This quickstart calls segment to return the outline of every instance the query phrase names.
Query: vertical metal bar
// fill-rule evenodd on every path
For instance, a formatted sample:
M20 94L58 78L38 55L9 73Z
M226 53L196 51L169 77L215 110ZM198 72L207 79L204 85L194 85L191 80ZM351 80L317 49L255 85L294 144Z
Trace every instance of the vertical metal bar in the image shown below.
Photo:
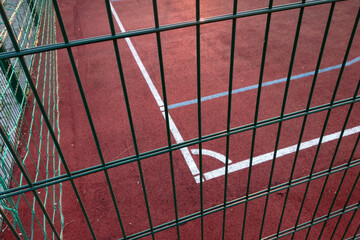
M353 213L345 230L341 238L342 240L346 238L345 237L347 233L349 230L351 223L353 223L354 218L357 212L358 208L353 212ZM334 228L334 230L331 236L330 240L332 240L336 231L336 228ZM359 226L360 228L360 223Z
M104 167L105 164L98 139L96 133L96 132L90 113L86 99L85 95L78 72L73 55L72 51L69 46L67 49L68 54L71 64L72 68L79 90L82 100L92 132L100 158L101 163ZM64 24L63 23L61 14L56 0L52 0L54 8L62 34L65 43L69 42ZM121 218L119 212L115 197L109 177L108 172L104 170L104 171L113 202L121 229L123 231ZM84 209L85 216L88 226L93 238L96 238L89 219Z
M170 150L172 145L171 140L171 136L169 120L168 108L166 88L164 69L163 63L163 59L160 32L156 32L157 46L159 62L160 74L161 76L162 90L164 106L166 126L168 146ZM172 187L174 203L175 217L177 234L177 238L180 239L179 221L178 217L177 200L176 194L175 177L172 151L169 151L170 167L172 182ZM158 1L154 0L152 1L153 5L153 10L154 16L155 28L159 28L159 22L157 2Z
M226 132L227 130L226 143L226 154L225 171L224 194L224 204L223 213L222 240L226 239L225 238L226 216L227 191L228 179L228 172L229 158L230 136L229 134L231 122L231 113L232 99L233 77L234 61L235 55L235 51L236 29L236 24L237 20L235 17L232 21L232 30L231 41L230 60L229 83L228 98L227 121L227 127ZM233 14L234 16L237 12L238 0L234 0L233 5Z
M332 18L335 5L335 3L332 3L329 13L327 22L323 38L322 43L319 54L317 64L315 70L311 88L310 91L306 108L306 112L308 112L310 108L312 99L320 67L323 54L325 47L328 34L329 31ZM292 168L290 175L289 182L291 182L293 178L296 164L301 144L305 128L307 121L308 115L305 115L303 121L299 138ZM277 238L280 231L282 222L284 215L290 190L290 188L288 188L286 192L285 201L284 199L284 204L279 222L277 233Z
M42 229L45 234L45 238L47 238L45 231L45 225L43 226L41 226L41 223L40 223L38 218L35 215L36 220L38 221L39 225ZM26 233L25 232L20 222L19 226L21 231L24 235L25 238L27 239ZM25 110L25 108L28 108L30 111L28 103L27 105L24 105L23 113ZM19 132L21 138L25 144L26 146L26 144L21 133ZM39 156L41 161L42 162L44 167L45 167L42 157L43 156ZM31 209L30 203L29 203L25 196L25 200ZM17 181L11 175L11 177L15 182L18 185ZM19 196L17 205L18 204L21 198L21 196ZM37 150L38 148L36 142L34 141L36 148ZM32 154L29 152L31 159L33 160ZM13 121L17 121L17 119L12 118ZM44 224L45 224L46 218L45 216L44 220ZM46 198L44 203L45 205L46 208ZM28 174L26 167L24 169ZM25 118L24 120L27 125L27 122ZM46 16L44 19L44 23L45 25L45 20ZM36 199L34 199L33 201L34 203ZM16 221L20 221L18 218ZM36 164L33 162L35 167ZM61 234L60 237L61 239ZM41 174L40 175L41 177Z
M338 77L333 93L330 103L331 106L334 103L338 88L339 88L340 83L345 66L348 57L353 41L356 31L360 16L360 7L358 11L358 12L351 35L346 51L340 70ZM322 140L324 136L328 121L330 117L331 111L333 109L329 108L327 112L327 116L326 116L321 134L318 146L315 155L312 166L310 172L310 178L313 175L316 162L320 149L322 141ZM297 229L297 226L299 222L302 211L306 198L307 193L309 189L310 182L308 182L306 186L306 187L301 205L297 218L295 226L295 230ZM294 240L295 232L291 235Z
M347 225L345 230L341 238L341 239L345 239L346 234L349 230L351 223L353 223L354 218L357 212L357 210L360 208L357 208L353 213L349 221L348 225ZM330 239L330 240L333 239L336 231L337 227L335 227ZM338 225L340 221L338 220L339 221L335 224ZM343 215L344 214L340 215L339 220L342 215L343 217ZM359 226L360 228L360 224L359 222Z
M244 239L246 222L246 217L248 204L248 200L250 191L250 184L251 178L252 164L254 156L255 144L257 125L260 102L261 93L263 78L263 73L265 65L266 54L267 44L267 40L270 27L271 14L272 13L268 14L267 22L265 35L265 39L263 49L262 59L260 73L257 96L256 103L254 121L254 126L252 138L251 143L250 158L248 176L248 181L246 191L246 200L244 210L244 214L243 225L241 235L241 239ZM260 238L261 238L264 221L262 224L260 231ZM272 1L269 1L269 9L273 8L272 7ZM288 83L290 81L287 81L287 85ZM264 215L265 217L265 212Z
M24 104L24 106L22 106L22 109L20 115L23 115L27 108L29 111L29 104ZM26 145L26 143L20 131L19 130L18 132L19 136L25 145ZM25 237L26 239L26 234L21 225L21 223L20 222L19 226L22 233L23 233ZM41 224L36 216L35 217L43 231L45 230L43 226L41 226ZM11 117L13 121L20 121L21 116L19 116L19 118L20 119ZM34 160L31 153L29 151L28 153L32 161ZM10 177L15 181L15 183L18 185L17 181L15 180L13 176ZM22 196L19 196L18 201L17 205L19 203ZM29 205L30 208L30 204L24 195L25 200ZM38 148L36 142L34 141L36 148L37 150ZM42 162L45 167L43 160L41 156L40 159ZM28 126L26 119L24 119L24 121ZM47 17L44 17L44 25L45 23L45 18ZM25 166L24 170L27 171L26 167ZM36 164L33 162L35 167ZM19 221L19 219L15 220L18 221ZM46 206L46 202L45 200L45 204ZM35 200L36 199L32 200L35 201ZM45 238L47 237L46 235ZM18 129L20 130L20 128ZM41 177L41 174L40 175ZM45 222L45 219L44 220Z
M39 106L40 111L44 118L46 124L50 133L63 164L68 176L70 177L71 173L66 162L61 150L60 146L57 140L50 122L40 98L37 92L36 86L33 83L29 69L28 69L25 61L24 56L20 56L19 59L24 72L28 80L29 85ZM20 52L20 49L17 42L9 21L6 16L3 6L0 4L0 11L11 41L16 52ZM88 222L88 217L84 208L79 194L73 180L71 179L71 183L77 198L82 209L85 217L88 223L90 231L95 239L92 228L89 221Z
M353 212L353 213L345 230L341 238L341 240L345 239L345 237L350 227L350 226L353 222L353 220L357 212L358 208ZM332 240L333 238L333 236L336 230L336 227L333 232L332 237L329 239ZM360 224L359 225L360 227Z
M18 80L15 72L10 60L8 59L2 59L4 60L0 60L0 67L7 80L9 83L11 89L18 103L21 104L24 98L23 92ZM6 49L3 42L0 41L0 53L2 52L6 52Z
M128 117L131 132L134 146L135 154L137 158L140 157L139 156L139 152L137 142L134 125L133 123L130 105L124 76L121 61L120 54L117 41L118 40L114 39L113 42L118 68L119 73L123 91ZM143 193L146 206L149 223L152 237L153 240L155 239L149 204L147 196L145 183L141 164L140 160L138 159L137 159L138 167L140 175ZM111 13L111 8L109 0L105 0L109 22L111 33L113 35L115 35L115 30L113 21Z
M335 161L336 156L342 140L344 132L346 129L347 124L352 112L354 104L354 102L352 102L349 109L340 134L330 165L328 169L330 170L332 168ZM324 182L317 204L310 223L312 225L316 216L323 195L330 175L327 175ZM334 197L328 213L326 218L328 218L330 214L335 203L338 194L341 188L341 186L342 182L345 177L345 174L348 169L346 169L343 175L343 176L342 180ZM358 81L358 84L354 94L353 98L356 98L357 95L359 90L360 85L360 81ZM324 222L324 223L319 236L319 240L321 238L323 231L326 225L328 219ZM308 239L312 226L310 226L307 230L306 239ZM349 200L352 193L352 190L348 198ZM350 157L350 161L347 163L350 164L351 159Z
M357 148L360 138L360 134L358 134L357 141L356 139L355 144L352 152L347 165L349 166ZM334 198L332 205L332 207L340 190L346 176L346 174L349 168L347 168L344 172L335 197ZM332 239L340 222L343 215L344 214L340 215L336 223L332 234L330 239ZM346 229L345 230L342 238L344 238L353 219L356 213L357 209L354 212L353 216L352 216ZM357 182L360 174L360 173L359 173L357 178L354 183L355 186ZM322 230L322 232L325 227L327 220L324 223L324 225ZM348 202L349 201L346 201L345 205L344 203L344 209ZM320 235L321 237L321 232ZM331 208L330 209L331 211ZM344 210L343 211L344 213Z
M34 186L32 181L30 177L25 170L23 166L21 161L16 153L5 132L1 125L0 126L0 134L14 159L22 174L23 174L26 181L30 187ZM54 225L51 220L43 203L36 190L32 190L32 192L35 198L51 228L56 237L56 238L60 240L60 236L58 234ZM0 6L0 11L4 21L5 23L6 15L4 19L3 13L4 14L3 8L1 3Z
M359 237L357 236L359 231L360 231L360 222L359 225L355 233L354 234L353 238L351 238L355 240L356 237ZM360 201L359 204L360 206Z
M204 218L203 214L204 210L203 203L203 164L202 159L203 161L202 154L202 132L201 109L201 65L200 36L200 25L196 25L196 49L197 71L197 99L198 125L199 147L199 156L200 188L200 203L201 225L201 239L204 239ZM196 0L196 21L200 21L200 0Z
M105 162L104 159L99 140L98 139L96 131L91 115L83 88L73 56L71 48L67 48L70 60L76 80L81 97L85 110L87 117L91 130L96 146L100 160L102 166L105 166ZM126 237L123 226L115 195L113 189L109 175L107 169L104 169L104 173L106 178L106 180L110 193L115 210L120 226L122 232L124 237ZM62 22L59 21L60 28L61 28L65 43L69 42L66 31L65 27ZM57 16L59 20L59 16L61 17L60 11L58 15ZM56 9L58 7L55 7L55 2L54 4L54 8ZM58 13L58 11L55 12Z
M290 83L293 67L296 54L297 46L300 33L301 26L304 10L304 8L300 8L295 36L293 46L288 73L287 76L286 84L283 99L282 106L280 115L280 119L283 119L284 113L285 115L285 110L288 92L290 85ZM282 125L283 121L280 121L278 127L277 135L275 143L274 155L273 157L270 175L268 185L268 191L270 189L273 177L275 166L278 148L282 127ZM270 193L266 197L263 216L259 239L261 239L263 228L265 221L268 203ZM302 3L305 3L305 0L302 0Z
M345 230L341 238L342 240L346 238L345 237L350 227L353 222L354 217L355 217L357 212L359 208L357 208L353 213ZM330 239L333 239L335 233L337 228L335 227L331 237ZM360 227L360 222L357 230L354 235L355 236L356 236L358 231L359 231ZM338 220L337 224L335 225L338 225L340 221L341 220ZM344 216L342 215L344 214L340 215L339 219L340 219L341 219L340 217ZM359 203L360 205L360 202Z
M264 41L261 65L259 81L259 90L261 87L261 83L262 85L264 71L266 56L267 49L267 45L270 27L271 19L271 11L267 16L267 20L265 33L265 37ZM265 221L266 212L269 194L266 197L266 201L265 206L261 227L259 235L259 239L261 239L263 231L263 229ZM269 9L271 9L273 4L273 0L270 0L269 3ZM268 190L268 192L271 186L269 183Z
M71 183L79 203L86 221L89 229L93 238L96 239L96 238L95 234L91 225L91 223L87 214L84 206L76 187L74 182L72 180ZM65 42L68 43L68 39L67 36L62 19L58 5L56 0L53 0L53 4L55 12L57 16L58 21L63 37ZM75 77L78 83L79 79L78 73L76 67L76 66L72 52L70 47L68 47L67 50L69 57L74 73ZM67 166L66 164L66 170L70 175L70 172Z
M357 177L350 192L342 210L342 214L339 217L337 222L335 226L332 234L330 239L333 239L335 233L342 217L344 212L345 212L345 209L348 204L353 193L356 187L360 176L360 172L359 172ZM344 233L344 237L346 233L348 228L350 225L357 210L357 208L354 212L353 216L352 216L348 226L345 232ZM328 219L327 219L324 223L323 227L319 236L319 239L321 239L322 234L325 227L325 225ZM346 176L344 172L343 178L343 180ZM328 214L327 217L329 216ZM338 190L340 190L339 188ZM359 140L359 137L358 138Z
M34 85L31 78L30 73L27 67L24 57L20 55L19 60L24 72L26 76L33 91L33 93L38 103L41 108L43 116L47 120L46 122L48 125L49 131L52 130L51 125L48 118L45 110L41 103L41 101ZM23 167L21 162L11 144L7 138L6 134L1 125L0 128L0 133L4 141L8 147L13 157L24 176L29 186L34 187L31 179L27 174ZM10 23L7 17L4 9L3 4L0 4L0 13L8 33L11 41L16 52L20 52L20 49ZM33 189L33 194L41 209L44 215L55 235L57 239L61 239L60 238L47 212L45 207L42 202L37 192Z
M3 221L4 219L6 223L10 229L16 239L21 240L20 236L19 235L16 231L14 227L12 225L10 221L4 212L2 207L0 207L0 213L3 219Z

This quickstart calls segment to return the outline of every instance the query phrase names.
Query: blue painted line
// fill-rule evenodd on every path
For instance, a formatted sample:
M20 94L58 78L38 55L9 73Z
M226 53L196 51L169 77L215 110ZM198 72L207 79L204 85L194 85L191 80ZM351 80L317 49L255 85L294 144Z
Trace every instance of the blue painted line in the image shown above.
M168 109L173 109L197 103L197 99L192 99L194 100L190 100L174 104L168 106ZM218 98L223 97L228 95L228 91L224 92L223 92L203 97L201 99L202 102L205 101ZM232 91L232 94L234 94L251 90L259 88L257 83L256 85L252 85L247 87L236 89ZM302 78L314 75L316 71L312 71L292 76L291 76L290 80L293 80ZM262 86L263 87L272 85L284 82L286 82L287 78L285 77L286 78L282 78L275 80L263 83ZM337 65L321 69L319 69L318 73L322 73L330 71L341 68L342 64L338 64L340 65ZM344 66L349 66L355 63L360 61L360 56L348 62Z

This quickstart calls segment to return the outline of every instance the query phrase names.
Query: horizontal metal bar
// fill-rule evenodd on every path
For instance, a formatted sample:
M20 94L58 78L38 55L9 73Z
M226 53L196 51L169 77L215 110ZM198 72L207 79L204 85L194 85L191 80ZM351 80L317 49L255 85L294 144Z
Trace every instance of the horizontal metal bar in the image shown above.
M286 182L272 187L270 189L266 189L250 194L247 200L245 196L240 198L229 201L226 203L226 207L232 207L243 203L246 201L250 201L280 191L311 181L333 174L355 167L360 166L360 159L357 159L345 164L339 165L330 169L328 169L315 173L312 177L306 176L296 179L290 182ZM214 206L205 210L204 213L206 215L222 210L224 206L223 204ZM201 213L197 212L181 218L179 220L184 221L178 224L192 220ZM153 228L156 229L160 227L164 227L163 225L176 223L176 220L163 224ZM172 227L176 225L171 225Z
M355 210L360 208L359 202L346 207L345 209L339 209L333 212L327 217L327 215L324 215L315 219L314 220L312 224L311 221L308 221L298 225L296 229L295 228L295 227L284 230L280 232L280 235L274 234L267 237L263 238L263 240L272 239L277 239L294 233L312 226L323 222L330 219L334 218L349 212L355 211Z
M34 48L24 49L17 52L16 51L12 51L4 53L0 53L0 60L10 58L22 56L61 49L89 44L97 43L107 41L124 38L137 36L172 30L199 25L229 20L239 18L241 18L282 11L301 8L331 3L334 2L346 1L344 0L312 0L304 3L295 3L287 4L276 6L270 9L268 8L264 8L240 12L236 14L228 14L215 16L213 17L203 18L198 21L194 20L171 24L166 25L162 25L157 28L155 27L147 28L119 33L112 35L106 35L69 41L68 43L63 43L65 42L55 44L39 46Z
M360 238L360 234L356 234L355 236L351 236L351 237L344 239L347 240L358 240Z
M60 183L68 180L70 179L63 179L65 178L57 179L53 181L43 181L42 185L37 185L33 187L30 187L24 186L16 188L16 192L12 191L8 191L0 196L0 200L9 197L25 193L32 190L35 190ZM334 173L336 173L342 171L348 168L356 167L356 166L360 165L360 159L356 159L358 160L354 160L347 166L349 164L342 164L337 166L330 169L327 169L313 174L312 180L317 179L327 175L322 175L325 174L329 172ZM289 183L289 182L282 183L272 187L271 189L275 190L276 189L282 190L286 189L288 185L295 186L300 184L304 182L301 181L308 179L309 176L306 176L293 180ZM267 190L263 190L258 192L259 193L263 193L267 192Z
M222 204L204 210L204 216L223 210L224 208L228 208L236 206L245 202L246 201L250 201L264 196L269 195L282 190L298 185L290 184L283 188L272 187L270 191L264 190L256 193L250 194L248 200L246 200L245 196L228 202L225 206ZM176 222L174 220L163 224L161 224L153 228L155 233L171 228L176 226ZM190 221L197 219L201 217L201 212L197 212L187 216L179 218L179 224L183 224ZM151 233L149 229L127 236L127 239L136 239L141 238L147 236ZM298 184L306 183L315 180L320 176L316 177L308 177L308 179L302 181ZM328 175L336 173L337 171L332 172L324 171L325 173L319 177L324 177ZM358 158L356 166L360 166L360 160ZM336 210L335 213L342 210L344 209ZM322 219L324 216L317 218L318 219ZM301 223L299 226L303 226ZM262 192L262 194L258 193ZM331 213L334 214L334 212Z
M98 165L83 169L72 172L70 178L65 174L55 177L39 181L34 183L34 189L39 189L48 186L84 176L94 173L126 164L139 160L141 160L173 151L181 149L181 148L191 146L199 143L199 138L175 144L171 147L164 147L143 153L140 153L138 157L134 156L131 156L106 163L105 166L101 165ZM209 135L203 137L201 141L204 142L224 137L234 134L250 130L254 128L258 128L299 117L312 114L342 106L360 101L360 96L357 96L355 99L351 98L337 101L332 105L327 104L311 108L308 112L303 110L285 115L283 119L278 117L265 120L259 121L257 125L249 124L231 129L228 133L224 131ZM31 191L32 188L28 185L27 185L6 190L0 193L0 200L12 196Z

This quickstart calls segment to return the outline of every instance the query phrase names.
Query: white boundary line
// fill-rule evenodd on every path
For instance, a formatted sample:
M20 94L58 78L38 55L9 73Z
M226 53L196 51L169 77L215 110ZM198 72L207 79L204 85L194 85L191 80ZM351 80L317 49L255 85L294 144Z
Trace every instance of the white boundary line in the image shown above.
M232 173L249 167L250 159L248 159L229 165L228 166L228 173ZM253 160L252 166L272 160L274 156L274 152L271 152L254 157ZM225 167L223 167L204 173L205 180L209 180L215 178L225 175ZM296 152L297 144L281 149L277 150L277 158ZM305 142L301 142L299 150L303 150L317 145L319 144L320 138L316 138ZM330 134L323 137L321 144L335 140L340 137L341 131ZM360 126L356 126L358 127L351 128L344 131L343 137L351 135L360 132Z
M162 99L152 81L137 52L129 38L124 38L141 72L148 85L150 90L154 97L165 120L164 104ZM200 181L199 170L187 147L180 149L189 168L194 177L195 180L198 184ZM170 130L177 143L182 143L184 141L170 114L168 114ZM228 165L228 173L235 172L249 167L250 159L245 160ZM274 156L274 152L270 152L265 154L260 155L253 158L252 166L272 160ZM205 180L209 180L215 178L225 175L225 167L223 167L204 173ZM297 144L277 150L277 158L294 153L297 148ZM301 143L299 150L303 150L315 146L319 144L320 138L314 139ZM340 137L341 131L327 135L323 137L321 144L332 141ZM111 10L122 33L126 31L121 22L113 6L110 1ZM360 132L360 126L358 126L344 131L343 137L351 135ZM214 157L221 161L223 160L221 154L208 150L204 153L203 149L203 154ZM199 149L192 149L192 154L199 154Z
M150 77L137 52L129 38L124 38L138 66L154 98L157 103L164 118L165 118L164 104L160 95L159 94ZM194 176L200 173L198 168L187 147L180 149L191 172ZM169 120L169 124L170 130L173 136L177 143L182 143L184 141L179 131L171 117L168 113ZM110 1L111 11L122 33L126 31L121 22L113 6Z

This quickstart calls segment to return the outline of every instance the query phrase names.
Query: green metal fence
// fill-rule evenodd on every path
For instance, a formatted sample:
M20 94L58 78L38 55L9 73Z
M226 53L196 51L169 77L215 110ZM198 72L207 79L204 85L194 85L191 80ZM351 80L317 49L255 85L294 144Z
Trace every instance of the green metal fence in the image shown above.
M349 204L358 183L359 171L350 189L345 205L340 210L333 207L350 168L359 169L360 160L355 158L360 136L359 133L347 163L334 165L337 153L349 119L355 105L359 100L360 75L353 96L345 99L337 100L337 93L358 27L360 12L359 8L342 62L335 87L330 102L322 105L312 106L311 103L334 11L339 0L311 0L273 6L273 0L269 0L267 8L238 12L238 1L234 0L232 14L200 18L200 0L196 0L196 20L164 25L159 24L157 0L153 0L154 27L124 32L116 33L109 0L105 0L111 34L107 35L69 41L57 1L44 0L10 1L2 1L0 9L2 19L0 64L2 69L0 92L1 96L0 123L1 191L0 196L1 202L0 213L4 221L2 228L9 228L16 239L62 238L64 225L61 202L63 182L70 183L86 222L86 226L95 240L96 235L80 194L74 180L100 172L105 174L106 182L120 227L122 239L136 239L151 235L154 240L157 233L170 228L176 228L176 234L173 238L181 239L180 228L182 224L199 219L201 223L201 238L204 239L204 217L222 211L222 240L226 236L227 209L240 205L244 206L244 212L239 240L245 238L248 204L255 199L262 198L266 201L258 238L273 239L289 236L293 239L297 231L305 231L308 239L310 230L314 225L323 224L319 237L323 234L327 222L331 219L337 219L332 238L339 226L344 214L350 214L351 218L343 229L343 238L360 240L359 223L354 222L360 203ZM112 41L123 91L135 155L108 162L105 162L80 77L73 53L73 47L97 43ZM123 73L122 64L117 40L146 34L155 34L156 38L166 125L168 146L145 152L139 151L127 89L127 83ZM198 137L181 143L173 144L171 140L170 123L163 58L163 51L161 37L163 32L188 27L196 27L197 89L197 125ZM199 165L200 177L203 173L202 144L220 138L226 139L226 151L223 203L209 208L204 208L203 181L199 184L200 205L198 211L186 216L178 215L173 152L182 148L195 145L199 145ZM228 20L232 22L227 114L227 130L204 135L202 131L201 76L201 27L205 24L210 24ZM69 58L101 163L93 166L75 171L70 170L59 143L60 139L58 96L57 50L66 49ZM231 128L232 99L237 19L266 14L266 24L255 108L255 115L252 123ZM286 82L281 111L278 116L264 120L259 120L259 110L270 29L273 13L298 9L298 20ZM300 111L286 113L285 110L303 16L308 8L317 5L330 5L328 17L306 108ZM135 233L127 233L121 217L118 204L108 170L137 161L150 229ZM174 211L174 220L158 225L153 224L147 194L146 181L143 175L142 160L161 155L168 155L171 168L171 176ZM244 185L247 194L232 200L227 200L229 161L230 137L247 131L251 132L252 138L250 161L248 171L248 180ZM258 129L270 125L277 125L277 135L268 186L262 190L254 193L250 191L252 169L255 150L255 141ZM296 118L303 119L290 177L287 182L272 185L283 122ZM321 112L326 114L310 173L303 177L295 179L294 172L308 116ZM328 169L316 171L315 166L330 115L334 108L348 106L347 114ZM271 236L264 236L263 231L269 198L281 190L286 190L285 198L278 227ZM282 225L290 190L301 184L305 187L296 221L293 227L283 230ZM304 222L300 218L308 192L312 190L310 184L314 179L323 179L324 183L312 218ZM342 173L342 178L327 214L317 218L318 209L330 176L338 172ZM56 32L56 23L65 42L56 42ZM351 224L356 224L357 231L350 233L348 232ZM12 169L15 162L16 170Z
M3 58L0 63L2 72L1 77L1 138L0 142L1 146L1 193L9 189L30 186L36 181L50 178L60 174L59 160L47 129L36 102L29 90L29 73L24 68L32 73L32 83L36 90L47 119L52 125L58 139L60 134L58 126L58 109L56 52L47 52L37 55L30 55L20 58ZM51 44L56 42L55 23L54 15L49 2L37 0L32 1L14 1L10 0L1 2L1 7L6 20L1 22L1 52L6 53L16 51L20 48L30 48L45 44ZM35 229L39 226L46 234L47 228L43 218L49 220L55 234L61 233L62 229L61 196L61 185L57 187L53 186L44 189L43 196L39 196L40 192L33 190L33 196L24 194L1 199L1 212L5 221L11 229L18 231L17 236L22 235L26 238L37 238ZM56 231L54 226L55 222L61 225ZM43 211L41 215L38 209L37 203ZM13 30L7 31L6 26L11 26ZM23 216L28 211L31 215ZM24 222L24 218L28 218L29 221ZM15 39L17 45L12 44ZM54 234L48 233L49 237Z

